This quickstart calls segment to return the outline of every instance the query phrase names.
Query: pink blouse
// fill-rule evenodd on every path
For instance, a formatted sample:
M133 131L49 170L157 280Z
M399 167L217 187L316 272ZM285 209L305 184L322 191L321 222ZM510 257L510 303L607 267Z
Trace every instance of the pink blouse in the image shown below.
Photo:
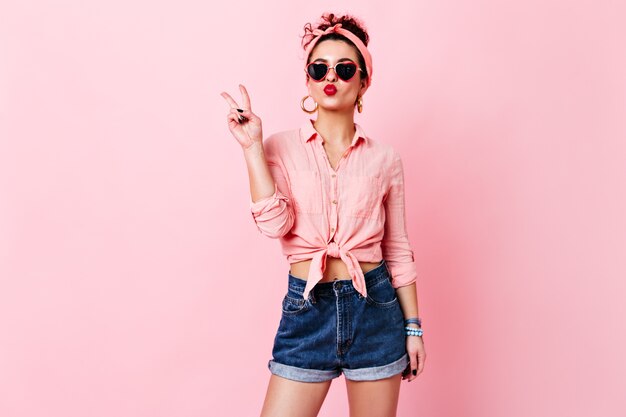
M363 295L367 295L363 272L358 262L379 262L386 259L394 289L416 282L416 267L406 228L403 166L399 154L390 146L367 137L362 128L355 123L356 132L351 144L339 161L335 171L331 166L322 144L324 140L313 127L313 120L307 119L301 128L276 133L264 139L264 153L276 185L274 194L256 202L250 201L252 215L260 232L271 238L279 238L283 252L289 263L312 259L303 297L307 298L310 291L323 277L327 256L341 258L346 264L356 290Z

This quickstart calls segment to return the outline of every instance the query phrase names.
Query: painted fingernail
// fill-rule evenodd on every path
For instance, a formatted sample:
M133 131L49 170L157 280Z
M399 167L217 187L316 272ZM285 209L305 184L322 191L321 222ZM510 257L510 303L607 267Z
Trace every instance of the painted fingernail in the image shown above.
M417 370L415 369L411 371L413 372L412 373L414 376L417 375Z
M243 112L243 110L238 108L237 107L237 111L241 113Z

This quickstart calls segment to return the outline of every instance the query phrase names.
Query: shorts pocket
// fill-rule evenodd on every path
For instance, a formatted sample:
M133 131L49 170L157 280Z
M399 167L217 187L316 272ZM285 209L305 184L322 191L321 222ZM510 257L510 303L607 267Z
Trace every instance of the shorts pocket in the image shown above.
M370 218L376 216L382 204L382 199L381 178L376 176L354 175L345 175L341 177L343 182L342 189L345 193L342 199L343 207L343 212L349 216L365 218Z
M369 304L379 308L390 308L396 305L398 302L397 294L389 279L384 279L367 289L366 302Z
M310 308L310 301L302 298L295 298L287 294L283 297L282 306L282 311L283 315L295 315L300 314L306 311Z
M318 172L313 170L299 170L290 172L290 183L291 191L294 201L294 205L296 212L309 213L322 213L321 182Z

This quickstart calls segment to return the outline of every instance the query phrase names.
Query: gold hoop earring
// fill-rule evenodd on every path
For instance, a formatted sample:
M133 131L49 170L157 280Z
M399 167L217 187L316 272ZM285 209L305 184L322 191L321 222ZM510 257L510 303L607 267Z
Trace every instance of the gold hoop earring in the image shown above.
M301 107L303 111L310 114L314 113L318 110L318 106L317 102L315 102L315 106L313 110L309 110L305 108L304 102L310 97L312 98L312 96L308 95L306 95L301 101Z
M360 95L357 100L357 108L359 114L360 112L361 114L363 105L362 101L362 97Z

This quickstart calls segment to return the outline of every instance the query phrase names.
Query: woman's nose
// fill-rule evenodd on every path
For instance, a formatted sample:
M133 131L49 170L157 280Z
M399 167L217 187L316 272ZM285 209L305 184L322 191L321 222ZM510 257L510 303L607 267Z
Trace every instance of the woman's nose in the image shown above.
M326 80L329 81L335 81L337 76L334 68L329 68L326 75Z

